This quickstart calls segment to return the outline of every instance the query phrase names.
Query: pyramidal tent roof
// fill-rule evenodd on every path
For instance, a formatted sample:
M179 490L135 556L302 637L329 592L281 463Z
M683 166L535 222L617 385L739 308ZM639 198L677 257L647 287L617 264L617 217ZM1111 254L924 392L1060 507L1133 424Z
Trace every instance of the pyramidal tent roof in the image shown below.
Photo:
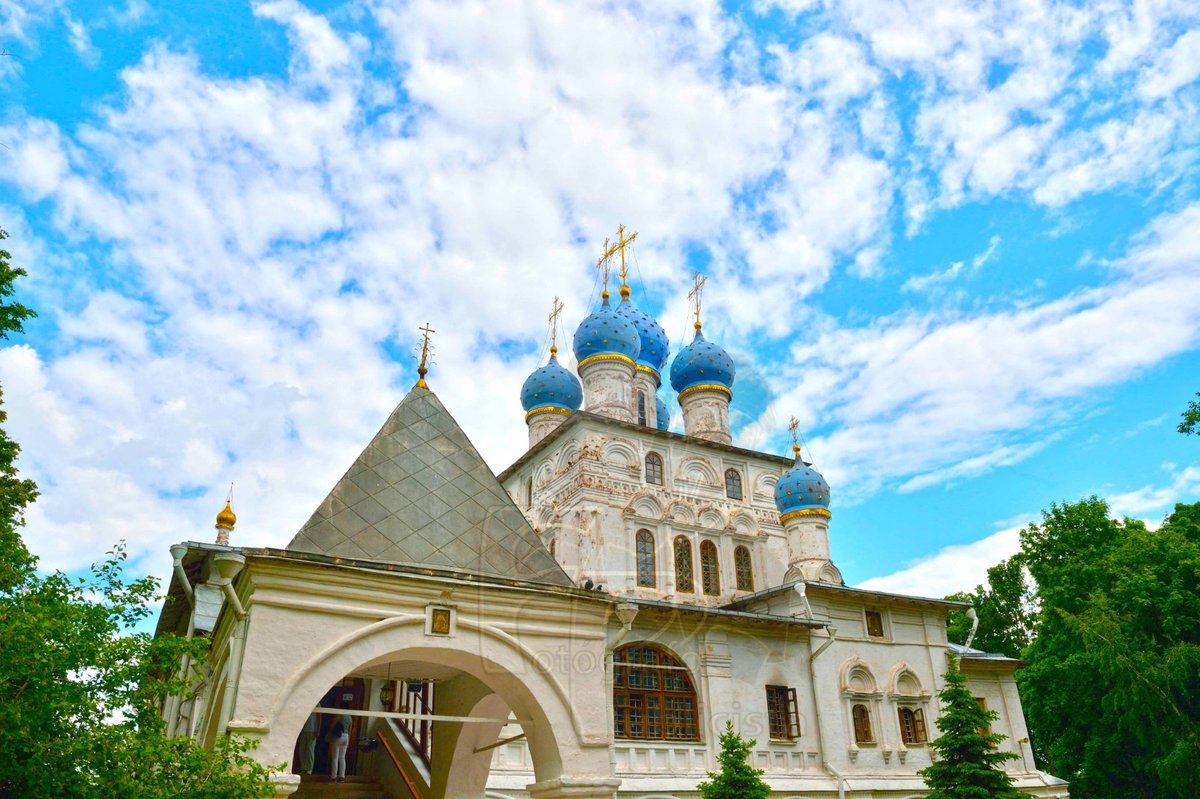
M286 549L355 559L420 565L563 585L572 584L450 414L429 388L414 387L293 539Z

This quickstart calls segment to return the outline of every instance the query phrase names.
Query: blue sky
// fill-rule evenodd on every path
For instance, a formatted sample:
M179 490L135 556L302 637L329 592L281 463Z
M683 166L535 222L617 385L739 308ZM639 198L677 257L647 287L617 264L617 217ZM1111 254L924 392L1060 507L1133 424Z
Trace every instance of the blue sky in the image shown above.
M273 2L0 2L0 219L15 261L30 271L21 293L42 315L0 353L0 381L25 470L44 487L27 535L46 566L76 570L123 537L140 569L162 575L170 542L205 539L233 481L240 544L281 546L290 538L412 383L416 327L429 320L438 331L431 383L497 472L524 450L519 384L544 356L545 320L553 295L564 298L569 331L595 302L593 262L620 222L637 231L634 299L660 319L677 348L688 332L685 293L696 268L708 274L704 330L734 353L739 371L733 408L738 444L786 454L788 417L797 416L816 464L833 485L832 550L849 583L932 595L970 586L1016 546L1016 531L1051 503L1098 493L1118 512L1153 521L1200 492L1197 442L1173 430L1200 381L1200 87L1200 11L1193 2L1006 3L761 0L737 3Z

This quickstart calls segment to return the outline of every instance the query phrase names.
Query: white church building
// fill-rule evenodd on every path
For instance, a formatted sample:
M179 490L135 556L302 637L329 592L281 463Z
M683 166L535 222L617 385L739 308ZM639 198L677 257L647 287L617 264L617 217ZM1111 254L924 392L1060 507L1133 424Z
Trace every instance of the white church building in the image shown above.
M497 477L490 469L422 376L284 550L230 544L235 519L228 505L217 518L217 543L185 542L172 547L174 574L158 631L212 638L208 663L182 665L198 681L194 694L163 707L170 729L208 744L227 732L253 738L260 762L287 765L275 775L277 796L382 799L692 799L716 760L725 723L756 742L750 758L776 796L798 799L925 796L918 771L929 764L942 677L954 652L978 701L999 714L992 730L1005 735L1014 785L1035 797L1067 797L1067 784L1036 769L1014 677L1021 662L947 643L946 614L960 603L849 588L830 557L830 488L797 447L789 458L733 446L729 420L736 368L727 352L702 334L697 296L694 338L672 358L665 331L635 305L623 274L618 303L605 294L573 335L575 372L559 364L556 347L522 387L530 448ZM329 777L328 730L346 716L351 722L346 782ZM683 432L672 432L662 394L678 400Z

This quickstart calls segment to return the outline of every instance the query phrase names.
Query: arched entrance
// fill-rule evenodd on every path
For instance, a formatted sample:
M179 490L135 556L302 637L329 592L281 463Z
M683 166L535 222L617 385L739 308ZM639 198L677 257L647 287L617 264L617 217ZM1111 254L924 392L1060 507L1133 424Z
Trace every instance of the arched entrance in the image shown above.
M611 797L619 781L611 778L607 741L583 737L577 713L564 686L579 676L556 670L555 662L539 657L503 631L461 621L451 637L428 636L423 615L391 617L347 632L313 654L297 660L269 694L242 692L236 718L264 718L257 756L265 762L292 762L296 741L309 715L331 688L353 677L367 680L366 693L373 694L387 677L416 684L431 679L439 695L431 717L433 744L429 759L428 794L417 799L475 799L483 795L490 756L481 744L495 740L501 728L510 721L518 725L528 744L535 780L528 790L536 797ZM279 652L257 652L250 646L243 668L243 686L254 677L257 659L263 658L263 671L280 673ZM376 711L363 711L363 718L388 718L375 696ZM597 695L603 695L602 674L595 674Z

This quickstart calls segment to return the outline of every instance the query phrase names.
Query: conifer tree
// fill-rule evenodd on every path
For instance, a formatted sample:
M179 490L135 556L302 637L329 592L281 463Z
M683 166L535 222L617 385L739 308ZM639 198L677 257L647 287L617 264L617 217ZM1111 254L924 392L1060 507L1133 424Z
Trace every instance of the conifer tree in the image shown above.
M698 788L702 799L766 799L771 792L769 787L761 780L762 770L754 768L747 763L749 754L756 741L747 741L735 733L731 721L727 721L725 731L720 737L721 751L717 758L722 770L718 773L708 772L709 780L700 784Z
M967 678L959 670L956 661L952 660L949 672L945 676L945 686L938 694L943 711L936 724L942 735L930 744L934 754L933 763L918 773L932 790L926 799L1021 799L1024 795L1012 787L1010 777L1002 770L1005 760L1018 758L1015 754L996 748L1007 736L986 731L990 723L998 718L997 712L987 710L977 703L966 686Z

